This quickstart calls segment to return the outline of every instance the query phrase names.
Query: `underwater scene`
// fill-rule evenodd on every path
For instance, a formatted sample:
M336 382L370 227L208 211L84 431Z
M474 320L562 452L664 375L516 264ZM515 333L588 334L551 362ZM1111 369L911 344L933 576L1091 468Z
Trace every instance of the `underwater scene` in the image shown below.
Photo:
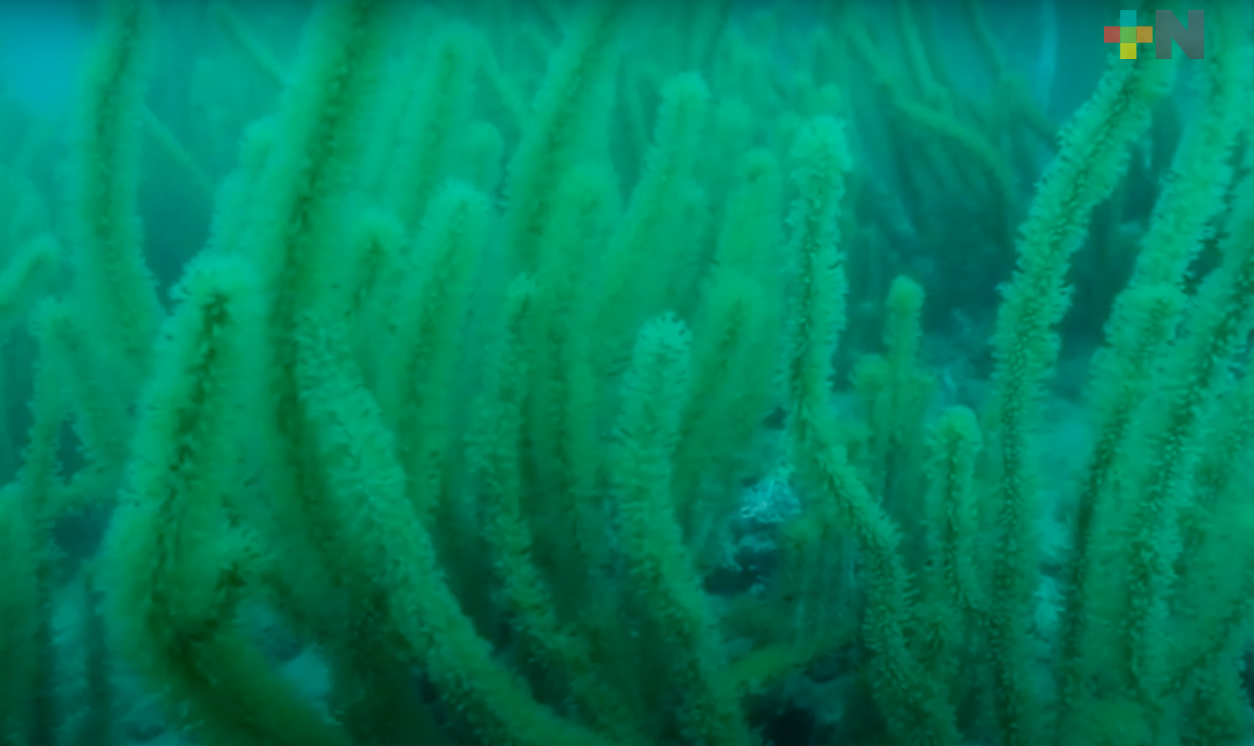
M422 0L11 0L0 10L0 746L1250 746L1254 741L1254 3L1034 0Z

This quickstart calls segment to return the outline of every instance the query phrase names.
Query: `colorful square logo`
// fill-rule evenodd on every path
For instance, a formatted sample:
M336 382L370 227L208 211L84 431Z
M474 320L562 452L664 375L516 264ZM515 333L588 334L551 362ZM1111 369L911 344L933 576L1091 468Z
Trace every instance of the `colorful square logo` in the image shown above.
M1137 25L1137 12L1133 10L1120 10L1120 25L1104 27L1104 43L1114 43L1119 45L1121 59L1137 59L1137 44L1153 43L1153 26Z

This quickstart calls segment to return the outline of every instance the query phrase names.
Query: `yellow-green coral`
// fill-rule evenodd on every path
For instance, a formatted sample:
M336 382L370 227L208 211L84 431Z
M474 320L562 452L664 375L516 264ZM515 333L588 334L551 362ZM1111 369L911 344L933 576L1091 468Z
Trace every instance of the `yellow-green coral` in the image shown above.
M1111 59L1091 99L1073 115L1034 190L1009 128L1035 114L1003 96L1011 59L994 47L993 22L972 5L974 38L949 42L985 60L975 92L959 90L935 44L941 21L908 0L894 6L905 29L881 29L871 4L813 17L783 9L640 7L602 0L414 8L395 0L320 0L304 20L293 62L280 59L298 9L205 9L117 0L106 6L65 154L69 203L54 222L38 208L53 167L22 155L0 199L4 378L6 432L28 432L13 481L0 490L0 743L24 746L112 740L138 697L155 694L167 726L204 743L489 746L742 746L780 744L799 707L816 716L798 740L816 744L1237 744L1253 731L1238 672L1254 620L1248 457L1254 445L1254 377L1247 347L1254 320L1254 180L1249 167L1249 8L1217 3L1205 60ZM218 179L205 250L169 245L197 231L172 222L135 149L145 114L159 115L167 148L211 164L223 139L239 138L238 162ZM1047 441L1078 404L1054 409L1053 375L1079 355L1061 344L1072 285L1127 282L1103 331L1086 316L1069 322L1104 340L1082 408L1093 436ZM1096 210L1105 202L1146 222L1129 276L1094 278L1071 260L1085 250ZM79 655L55 629L64 587L101 589L100 609L74 602L93 643ZM1150 126L1177 70L1189 64L1198 87L1181 134ZM255 99L212 77L241 54L272 78ZM99 550L66 537L66 520L85 508L108 530ZM1125 172L1147 136L1176 160L1135 164L1163 184L1129 182ZM979 379L978 325L993 324L990 395L979 398ZM52 673L86 658L90 692L62 691ZM185 94L179 66L156 53L173 45L195 57L196 93ZM215 18L228 27L224 45L185 32ZM1002 272L999 307L966 291ZM208 122L250 121L248 128L195 138ZM1016 237L983 228L1024 217ZM62 234L73 275L60 277Z

